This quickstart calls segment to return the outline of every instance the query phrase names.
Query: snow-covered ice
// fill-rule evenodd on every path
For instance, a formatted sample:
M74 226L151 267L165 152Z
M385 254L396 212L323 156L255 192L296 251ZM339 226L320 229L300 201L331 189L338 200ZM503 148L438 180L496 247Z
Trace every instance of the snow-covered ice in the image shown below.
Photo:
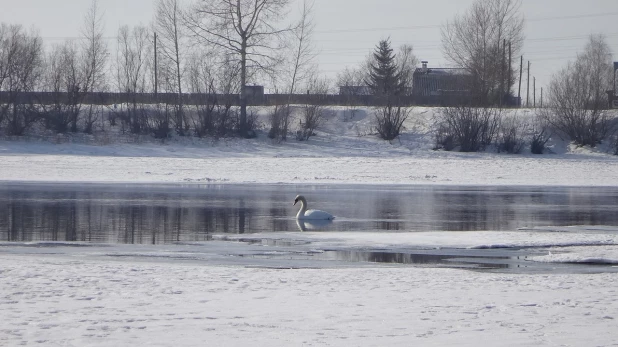
M156 246L40 244L0 244L0 346L119 346L130 345L157 346L323 346L445 346L617 346L618 273L572 274L546 272L541 274L499 273L400 265L323 263L318 266L290 266L283 257L274 263L231 256L248 250L246 245L222 239L211 244ZM219 140L175 139L164 144L155 143L89 145L82 142L57 144L32 139L0 142L0 182L206 183L287 184L389 184L593 186L618 186L618 158L597 149L573 148L555 138L551 143L553 153L540 156L495 154L491 152L467 154L432 151L432 136L427 126L434 110L420 108L406 125L406 135L390 144L370 136L372 120L365 110L355 119L343 122L341 109L336 110L316 136L307 142L273 143L262 134L255 140ZM574 226L543 231L394 233L390 234L297 232L264 234L258 237L311 241L311 247L372 248L455 248L468 249L534 247L543 251L529 261L553 263L618 263L618 231L614 225L596 229Z
M141 345L146 346L274 346L326 345L333 346L443 346L447 345L468 346L613 346L616 342L615 328L618 315L616 274L578 275L518 275L481 273L458 270L399 267L379 268L295 269L288 270L227 266L218 266L61 258L47 256L29 257L0 255L2 266L0 274L0 307L3 318L0 322L0 345L89 346Z

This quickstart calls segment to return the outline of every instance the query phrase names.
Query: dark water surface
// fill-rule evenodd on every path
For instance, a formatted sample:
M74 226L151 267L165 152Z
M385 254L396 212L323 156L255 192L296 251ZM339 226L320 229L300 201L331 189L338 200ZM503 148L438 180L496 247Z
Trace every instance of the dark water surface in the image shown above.
M618 188L460 187L307 186L250 185L166 186L126 185L52 185L0 184L0 241L73 241L121 244L164 244L209 241L214 234L251 234L265 232L298 231L300 227L312 230L312 224L298 226L295 219L297 207L292 206L295 195L301 193L307 197L310 207L325 210L337 216L336 221L319 229L325 231L353 231L384 232L508 230L539 226L592 225L618 225Z

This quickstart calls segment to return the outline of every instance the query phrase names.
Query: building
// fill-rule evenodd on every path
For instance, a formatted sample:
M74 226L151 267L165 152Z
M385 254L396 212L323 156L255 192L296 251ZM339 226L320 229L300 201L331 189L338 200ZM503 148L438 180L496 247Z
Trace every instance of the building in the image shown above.
M456 103L462 100L470 97L473 79L472 75L467 69L459 68L428 68L428 61L422 61L422 68L417 68L413 75L413 95L417 103L431 105L440 105Z

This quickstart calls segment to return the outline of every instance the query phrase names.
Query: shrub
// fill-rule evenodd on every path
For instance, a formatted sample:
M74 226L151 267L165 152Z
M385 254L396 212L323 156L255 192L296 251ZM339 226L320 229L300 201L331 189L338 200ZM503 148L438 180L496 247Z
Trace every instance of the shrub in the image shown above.
M314 135L314 131L323 123L325 116L325 111L323 106L319 105L310 105L308 104L301 107L301 117L299 129L296 134L297 140L301 141L305 141Z
M535 132L532 136L531 141L531 154L543 154L545 150L546 145L550 138L548 131L544 127L539 130Z
M102 112L99 107L94 105L90 105L86 111L84 119L84 133L89 134L93 134L95 130L95 124L102 119Z
M7 135L14 136L23 136L33 125L39 121L40 117L40 113L33 105L17 104L13 104L6 110L9 110L6 116L6 126L5 131Z
M524 126L519 120L514 117L509 117L511 118L504 119L500 126L500 131L498 137L498 142L497 144L498 152L505 152L511 154L519 154L523 149L525 145L525 141L523 136L523 132Z
M220 105L216 99L209 104L205 105L199 105L197 108L197 113L196 117L193 121L195 134L199 137L211 136L218 138L230 136L237 132L239 113L230 104Z
M166 104L164 108L158 104L157 107L149 118L150 122L149 126L152 130L153 136L157 139L166 139L170 136L171 132L170 111L171 106Z
M247 114L246 125L246 132L244 137L248 139L254 138L258 137L257 136L256 130L264 125L259 122L257 112L256 114L253 110L249 110L251 111ZM239 112L236 112L236 116L237 121L236 123L237 133L239 133L238 129L239 125L238 116L239 118Z
M377 123L376 130L381 138L388 141L393 140L399 136L403 127L403 124L409 116L411 110L398 106L394 106L389 104L376 110L375 115Z
M273 111L269 116L270 124L271 126L268 135L269 138L279 143L287 139L288 128L290 111L290 107L287 105L284 106L276 105Z
M448 151L452 151L456 146L454 135L450 133L447 127L443 124L440 124L435 134L435 143L434 150L440 150L440 149Z
M439 127L445 139L449 136L452 136L454 144L453 148L459 147L460 152L477 152L485 149L488 145L492 144L498 132L501 121L502 113L502 109L486 108L476 108L465 106L447 107L442 110Z

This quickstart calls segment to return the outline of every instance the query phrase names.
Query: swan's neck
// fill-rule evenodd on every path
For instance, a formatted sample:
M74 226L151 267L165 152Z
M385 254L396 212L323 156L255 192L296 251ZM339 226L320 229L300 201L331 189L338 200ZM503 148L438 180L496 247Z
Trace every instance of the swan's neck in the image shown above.
M307 203L305 199L300 199L301 207L297 215L297 218L304 217L305 213L307 210Z

